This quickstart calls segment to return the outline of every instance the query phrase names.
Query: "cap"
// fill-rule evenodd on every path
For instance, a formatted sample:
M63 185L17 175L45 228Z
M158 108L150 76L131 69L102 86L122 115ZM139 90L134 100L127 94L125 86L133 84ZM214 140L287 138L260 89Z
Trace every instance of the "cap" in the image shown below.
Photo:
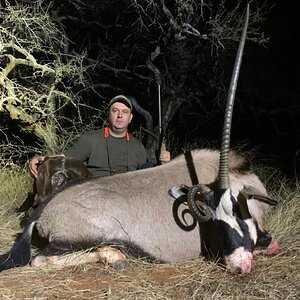
M121 95L120 95L113 97L110 101L108 107L110 108L112 104L116 102L120 102L122 103L132 110L133 108L132 104L130 100L127 96Z

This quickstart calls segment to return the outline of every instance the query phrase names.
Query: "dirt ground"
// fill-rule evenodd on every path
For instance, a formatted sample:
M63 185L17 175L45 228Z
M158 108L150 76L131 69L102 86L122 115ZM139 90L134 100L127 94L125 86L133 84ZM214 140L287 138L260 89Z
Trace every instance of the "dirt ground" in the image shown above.
M0 287L3 299L128 299L148 299L149 287L156 286L157 289L166 285L176 286L176 276L187 274L188 270L181 270L177 267L167 266L151 266L146 263L146 267L141 265L139 266L132 266L125 270L120 271L98 264L64 268L59 270L52 270L48 269L39 270L29 267L8 270L3 272L0 276ZM183 299L184 295L179 294L177 299ZM152 299L159 299L154 297L154 294Z
M29 266L7 270L0 273L0 290L2 299L37 299L41 300L62 299L197 299L288 299L293 300L300 299L300 282L298 261L299 253L289 251L285 251L276 257L255 257L255 268L252 273L244 276L230 274L214 263L205 261L201 258L189 262L172 265L151 264L138 260L131 260L129 268L120 271L98 264L84 265L59 269L36 269Z
M138 280L142 289L143 282L147 282L159 285L169 281L175 280L171 278L179 271L171 267L157 271L149 270L142 274L133 268L123 271L116 271L109 268L102 268L97 264L92 266L88 266L72 268L68 268L61 270L38 270L28 267L23 270L19 269L17 272L23 273L23 277L21 274L16 274L16 270L9 270L1 275L1 286L7 290L7 294L2 294L3 299L105 299L113 296L114 293L118 294L124 288L128 294L131 291L128 282ZM134 289L138 288L135 285Z
M266 218L266 226L281 245L280 253L272 257L256 256L254 260L254 268L252 272L244 276L234 275L227 272L216 263L206 261L201 257L192 261L174 264L156 264L132 258L127 269L119 271L99 263L58 269L24 267L11 269L0 272L0 300L30 300L75 299L140 300L261 300L300 300L300 292L300 190L298 185L291 188L283 184L275 198L281 201ZM0 254L6 253L11 247L17 236L21 232L19 221L14 212L11 199L13 193L0 188L1 199L8 195L7 202L0 203ZM11 185L12 190L18 190L15 186Z

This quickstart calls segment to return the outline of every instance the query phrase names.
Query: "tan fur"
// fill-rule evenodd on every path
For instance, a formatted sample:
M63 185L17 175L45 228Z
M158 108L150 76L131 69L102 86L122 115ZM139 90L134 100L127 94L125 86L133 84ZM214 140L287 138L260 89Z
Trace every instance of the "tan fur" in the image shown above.
M81 184L70 187L54 196L50 203L45 207L37 221L37 228L41 236L47 238L51 241L57 241L95 243L100 240L116 241L121 240L129 244L133 242L138 247L145 250L148 254L159 260L170 262L181 261L197 257L201 251L198 225L192 230L183 230L173 218L178 218L184 227L193 226L194 219L186 212L187 208L184 203L175 208L176 201L168 195L168 190L177 185L184 184L188 186L192 184L185 159L182 155L170 162L158 167L121 174L108 177L95 178ZM203 150L192 151L193 158L199 181L203 184L211 184L215 182L218 174L219 151ZM238 166L244 163L239 155L232 153L230 157L230 177L232 191L236 194L246 185L253 185L262 195L266 195L266 190L257 176L250 171L240 172ZM259 209L256 205L255 209Z

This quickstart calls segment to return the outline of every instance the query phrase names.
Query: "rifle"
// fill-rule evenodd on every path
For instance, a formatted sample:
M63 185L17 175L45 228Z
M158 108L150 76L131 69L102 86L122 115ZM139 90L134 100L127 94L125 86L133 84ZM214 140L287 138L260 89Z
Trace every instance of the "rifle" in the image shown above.
M157 143L157 148L159 152L158 157L162 151L166 151L166 145L163 131L162 126L162 120L161 115L162 117L161 108L161 83L162 85L161 75L159 70L158 67L153 64L153 60L159 55L160 55L160 48L158 45L155 50L152 52L150 57L148 57L147 61L147 65L148 67L154 74L155 81L158 87L158 106L159 114L158 112L159 124L159 135Z
M166 151L166 147L165 138L163 132L162 126L161 109L161 85L159 81L158 86L158 99L159 119L159 136L158 149L160 149L160 154L162 151Z

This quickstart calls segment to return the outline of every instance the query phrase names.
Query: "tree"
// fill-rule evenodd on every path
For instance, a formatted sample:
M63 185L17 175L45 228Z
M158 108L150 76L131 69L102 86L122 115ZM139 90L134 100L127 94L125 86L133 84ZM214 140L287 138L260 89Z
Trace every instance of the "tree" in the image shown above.
M38 0L27 4L8 5L0 10L0 17L2 21L0 29L0 61L1 65L0 76L1 95L0 104L0 113L9 115L10 119L16 122L26 131L31 133L42 141L44 152L57 152L61 146L58 136L63 131L62 124L66 117L63 113L72 106L76 107L74 111L80 118L79 108L82 101L78 93L88 85L87 75L88 67L85 63L85 55L66 52L69 42L67 37L51 19L49 14L42 6L42 1Z
M80 103L90 107L97 107L112 96L121 93L134 96L137 109L147 119L142 128L143 133L147 138L146 142L149 160L156 162L155 151L158 147L160 128L158 124L158 99L161 98L162 124L162 132L167 136L177 125L171 121L176 115L182 128L192 136L198 129L193 127L185 120L197 117L198 125L211 119L226 98L227 88L244 16L245 3L240 0L229 2L225 1L167 0L113 0L109 1L69 0L37 1L34 6L26 0L22 0L19 5L9 6L2 13L2 17L5 21L5 40L17 34L16 38L21 38L18 45L34 57L37 65L27 56L10 47L3 48L7 53L2 52L1 57L5 57L3 71L10 62L8 54L17 59L24 59L31 64L25 64L19 69L15 67L7 76L16 93L5 98L15 102L7 106L7 99L0 107L8 112L11 106L15 110L18 103L27 103L27 115L10 113L11 117L18 116L27 130L31 130L45 141L46 132L51 131L51 136L55 137L55 130L62 126L57 117L67 117L68 113L63 108L67 105L77 107ZM255 7L253 2L247 41L264 45L267 41L259 27L268 11L265 3ZM23 17L30 12L36 15L42 14L44 18L42 22L31 23ZM23 45L24 37L33 38L39 42L40 47L28 51L29 42ZM18 9L19 16L13 23L3 15ZM78 91L88 86L85 100L78 98ZM24 88L24 84L37 79L40 84ZM31 69L31 76L27 73L25 82L20 72ZM90 82L86 83L83 74L88 74ZM45 99L38 102L41 106L36 109L36 99ZM204 113L199 120L199 107ZM46 144L56 145L55 139ZM51 24L51 30L46 28L46 24ZM75 53L86 53L85 57ZM88 64L94 67L88 69ZM51 151L56 147L50 146ZM44 66L46 71L41 71Z

